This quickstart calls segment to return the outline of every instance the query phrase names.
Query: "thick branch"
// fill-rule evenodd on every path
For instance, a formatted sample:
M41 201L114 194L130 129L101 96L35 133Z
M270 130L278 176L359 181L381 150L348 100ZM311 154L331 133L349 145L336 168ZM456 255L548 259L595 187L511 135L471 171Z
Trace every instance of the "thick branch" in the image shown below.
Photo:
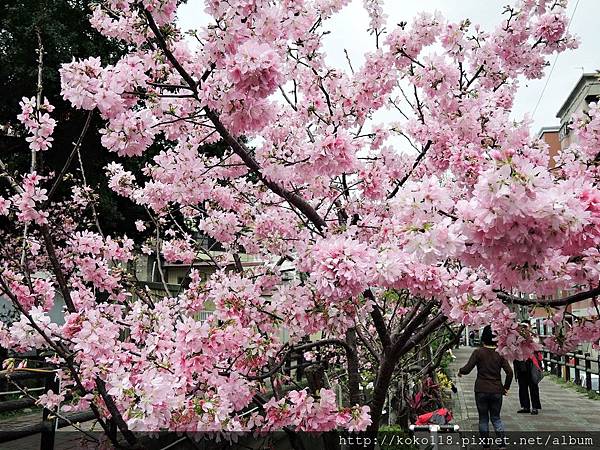
M556 307L568 305L592 298L600 295L600 286L596 288L565 297L556 299L532 299L516 297L501 291L496 290L497 297L506 303L521 305L531 305Z
M358 337L362 343L366 348L378 364L380 361L380 353L376 351L372 344L363 334L357 326L356 331Z
M434 306L434 302L432 301L423 307L413 319L405 325L402 331L399 330L392 338L392 354L396 355L407 345L408 341L412 336L416 329L426 320Z
M446 322L447 318L444 314L440 313L425 325L417 332L412 335L399 350L399 352L401 355L405 354L412 349L421 342L431 333L439 326Z
M71 297L69 289L61 266L57 256L52 238L50 234L50 231L47 225L41 225L41 231L46 249L51 265L62 295L69 312L75 312L76 309Z
M349 328L346 333L346 342L353 351L347 351L347 367L348 379L349 399L350 405L356 405L360 403L360 386L359 363L358 356L356 352L356 330L353 328Z
M375 304L371 312L371 316L376 330L383 347L384 353L388 351L391 345L390 335L386 326L385 321L377 304ZM375 303L375 299L372 291L368 289L365 291L364 296L369 299Z
M298 195L287 190L277 183L264 177L261 171L258 163L251 154L248 148L234 137L229 132L221 122L216 112L208 108L205 108L207 116L226 143L231 146L232 150L240 157L251 171L256 173L263 184L269 188L272 192L286 200L300 211L320 230L326 228L326 224L324 220L308 202ZM197 98L197 84L193 77L187 72L170 50L163 36L150 13L144 9L144 13L148 21L149 26L155 35L159 46L175 69L190 87L194 93L195 98Z
M300 211L320 230L326 228L326 224L324 220L308 202L298 195L287 190L277 183L267 178L262 174L260 166L251 154L248 148L233 137L221 122L217 114L213 111L207 108L205 113L221 136L232 149L244 162L251 171L256 173L263 184L269 188L272 192L286 200Z
M137 439L128 427L121 414L117 408L112 397L108 393L104 381L99 378L96 379L96 384L98 391L102 398L108 410L116 424L119 429L122 433L125 438L130 445L134 445L137 443Z

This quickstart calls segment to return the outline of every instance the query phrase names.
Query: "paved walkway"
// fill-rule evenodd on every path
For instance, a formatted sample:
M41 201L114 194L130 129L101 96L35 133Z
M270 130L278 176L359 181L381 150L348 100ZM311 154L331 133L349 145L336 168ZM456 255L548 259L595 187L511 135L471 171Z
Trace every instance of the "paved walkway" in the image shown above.
M42 421L42 408L29 408L25 413L16 416L0 419L0 440L2 440L2 432L14 432ZM67 427L56 430L54 450L73 450L86 448L81 445L82 434L73 427ZM40 450L41 434L36 434L7 442L0 442L0 450ZM94 423L93 420L80 425L82 429L89 431Z
M504 397L501 416L507 431L523 432L566 431L591 431L600 432L600 401L592 400L572 389L558 384L545 377L540 384L540 394L542 409L537 417L529 414L515 414L520 407L518 396L518 385L514 379L508 396ZM456 359L450 367L458 392L454 397L454 404L455 422L459 424L462 430L473 431L478 430L478 416L474 398L473 387L476 376L476 368L469 375L457 378L457 370L465 364L474 349L469 347L462 347L453 351Z

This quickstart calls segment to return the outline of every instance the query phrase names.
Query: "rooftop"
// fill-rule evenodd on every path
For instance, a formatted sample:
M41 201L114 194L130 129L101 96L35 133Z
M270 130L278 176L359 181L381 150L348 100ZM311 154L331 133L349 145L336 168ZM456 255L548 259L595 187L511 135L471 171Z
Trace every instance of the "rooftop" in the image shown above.
M576 85L567 98L559 110L556 116L558 118L562 118L565 114L575 99L578 94L584 87L587 83L594 81L600 81L600 77L599 73L596 72L592 73L584 73L580 78Z
M558 133L560 130L560 126L547 126L541 128L538 133L538 138L540 138L546 133Z

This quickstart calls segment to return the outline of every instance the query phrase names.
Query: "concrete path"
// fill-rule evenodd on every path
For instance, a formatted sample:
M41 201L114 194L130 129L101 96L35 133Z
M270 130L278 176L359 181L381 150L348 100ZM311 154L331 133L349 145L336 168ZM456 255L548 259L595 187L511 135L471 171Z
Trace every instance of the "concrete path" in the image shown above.
M558 384L545 377L540 384L540 394L542 409L539 415L521 414L515 412L520 409L518 394L518 383L514 380L508 396L504 396L501 417L507 431L521 432L568 431L591 431L600 432L600 400L592 400L570 388ZM458 378L457 372L467 361L474 348L468 347L462 347L453 351L456 358L450 367L458 392L454 397L454 404L455 422L459 424L462 430L471 431L478 431L478 416L474 396L473 388L476 376L476 368L469 375Z
M40 423L42 419L42 408L29 408L26 412L17 416L0 419L0 441L3 439L2 432L14 432L29 426ZM68 450L85 449L81 444L82 433L73 427L65 427L57 430L55 437L55 441L54 450ZM41 434L36 434L7 442L0 442L0 446L0 450L40 450ZM89 421L79 425L83 429L89 432L96 421ZM99 427L94 428L99 430Z

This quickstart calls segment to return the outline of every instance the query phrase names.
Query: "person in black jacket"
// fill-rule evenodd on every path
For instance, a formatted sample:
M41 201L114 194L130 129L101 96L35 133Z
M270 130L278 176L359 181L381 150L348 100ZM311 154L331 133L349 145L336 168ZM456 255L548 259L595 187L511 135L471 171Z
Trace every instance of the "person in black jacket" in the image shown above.
M458 376L466 375L471 372L473 368L477 366L477 376L474 388L476 402L479 418L479 431L484 443L489 443L489 422L491 421L498 438L505 439L505 429L500 417L503 395L508 395L513 376L513 372L507 360L497 353L491 326L487 325L484 329L481 336L482 347L476 349L465 366L459 369ZM501 369L505 372L506 376L504 384L502 384ZM483 449L491 447L483 444Z
M541 355L537 351L534 356L524 361L517 360L513 361L515 377L518 382L519 388L519 397L521 409L516 412L521 414L530 413L536 416L541 408L541 404L538 384L532 378L532 372L534 364L537 369L541 370ZM521 326L526 328L530 332L528 322L522 322Z

